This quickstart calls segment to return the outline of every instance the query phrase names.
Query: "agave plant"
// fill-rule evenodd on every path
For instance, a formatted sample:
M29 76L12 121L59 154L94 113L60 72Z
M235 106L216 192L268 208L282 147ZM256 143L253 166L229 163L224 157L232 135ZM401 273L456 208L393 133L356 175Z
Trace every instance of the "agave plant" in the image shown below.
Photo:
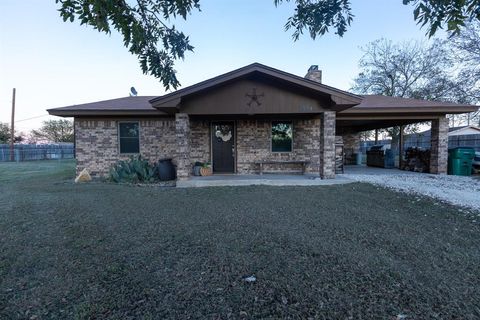
M131 156L129 160L126 161L122 160L119 161L110 168L109 175L110 180L114 182L128 182L132 183L143 182L153 182L155 175L155 166L150 165L148 161L144 159L139 155L135 156Z

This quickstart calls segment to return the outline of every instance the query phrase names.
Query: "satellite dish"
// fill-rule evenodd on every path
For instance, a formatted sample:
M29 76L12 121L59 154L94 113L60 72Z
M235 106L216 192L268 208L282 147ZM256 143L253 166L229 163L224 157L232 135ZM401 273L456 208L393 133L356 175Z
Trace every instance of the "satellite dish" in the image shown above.
M131 97L136 96L137 96L138 93L134 87L131 87L130 90L130 95Z

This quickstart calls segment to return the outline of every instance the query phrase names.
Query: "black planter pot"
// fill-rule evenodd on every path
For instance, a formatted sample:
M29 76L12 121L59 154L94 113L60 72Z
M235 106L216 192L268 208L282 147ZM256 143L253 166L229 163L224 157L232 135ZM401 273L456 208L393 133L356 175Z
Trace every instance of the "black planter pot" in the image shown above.
M158 171L158 175L160 180L163 181L175 180L176 178L176 171L171 159L167 158L169 159L163 159L159 160L157 167Z
M202 175L200 173L201 166L194 166L193 168L193 172L194 176L198 176Z

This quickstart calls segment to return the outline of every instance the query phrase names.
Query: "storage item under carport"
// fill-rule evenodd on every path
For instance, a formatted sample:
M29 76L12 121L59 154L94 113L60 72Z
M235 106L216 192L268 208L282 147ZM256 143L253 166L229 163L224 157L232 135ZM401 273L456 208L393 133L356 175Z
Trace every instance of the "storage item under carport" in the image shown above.
M475 156L472 163L472 169L473 173L478 174L480 173L480 152L476 151L475 154Z
M165 181L174 180L176 179L176 172L175 167L172 162L172 159L168 158L164 159L160 159L157 166L158 172L158 176L161 181Z
M473 148L465 147L456 147L458 148L449 149L448 166L448 174L452 175L465 176L470 176L472 172L472 162L475 156L475 151Z
M362 163L362 154L363 153L359 152L355 154L356 165L361 165Z
M366 152L367 156L367 166L379 167L384 168L394 168L394 155L392 149L387 149L385 145L374 145Z
M429 149L425 149L418 147L408 147L405 152L405 158L402 163L401 170L420 172L421 173L428 173L430 169L430 154L431 154Z

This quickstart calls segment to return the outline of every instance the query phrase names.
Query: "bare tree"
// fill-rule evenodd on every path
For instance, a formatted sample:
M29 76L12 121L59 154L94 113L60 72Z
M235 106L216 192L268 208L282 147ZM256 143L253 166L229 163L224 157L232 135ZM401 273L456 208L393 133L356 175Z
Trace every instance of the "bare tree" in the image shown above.
M353 91L362 94L380 94L390 96L427 99L434 100L448 100L454 90L455 83L451 79L448 71L453 67L453 63L441 42L436 41L430 47L423 43L411 41L397 44L385 39L381 39L370 43L362 49L365 53L358 64L362 70L354 80Z
M447 42L452 49L451 51L457 65L459 82L458 90L458 95L461 96L462 102L477 104L480 102L480 22L477 20L472 20L466 24L460 33L451 37ZM473 113L462 115L458 120L468 125L473 124L480 126L480 110Z
M450 70L455 66L444 43L437 41L430 45L421 42L411 41L397 44L385 39L379 39L368 44L363 48L364 54L359 63L361 71L354 80L353 91L360 94L376 94L399 97L434 100L446 100L450 101L456 92L456 81L451 77ZM392 148L396 149L400 131L399 127L381 129L392 137ZM406 125L406 132L411 133L418 132L419 124Z

